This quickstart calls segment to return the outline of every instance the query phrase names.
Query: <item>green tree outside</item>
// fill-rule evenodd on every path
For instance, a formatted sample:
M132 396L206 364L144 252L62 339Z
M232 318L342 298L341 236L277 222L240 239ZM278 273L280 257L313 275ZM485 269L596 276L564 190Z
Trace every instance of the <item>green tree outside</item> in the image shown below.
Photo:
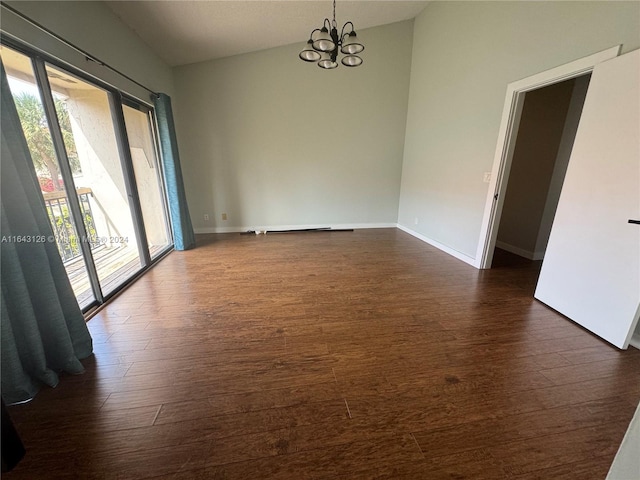
M39 97L31 93L23 92L14 96L14 100L28 147L38 176L49 177L54 191L63 191L64 187L60 179L60 171L56 153L53 144L44 109ZM79 242L65 198L57 200L59 204L59 214L54 212L53 206L46 206L49 218L58 238L58 248L64 261L75 258L81 254ZM72 173L81 173L81 168L73 136L69 114L65 101L59 98L54 98L56 112ZM85 205L81 203L85 226L88 234L93 237L97 236L90 210L85 212Z
M56 156L42 103L38 97L32 94L24 92L14 96L15 103L25 136L36 170L40 174L48 176L52 181L54 190L59 191L63 189L59 180L60 172ZM65 102L61 99L55 98L55 106L61 130L72 172L77 173L81 172L80 164L73 137L69 115Z

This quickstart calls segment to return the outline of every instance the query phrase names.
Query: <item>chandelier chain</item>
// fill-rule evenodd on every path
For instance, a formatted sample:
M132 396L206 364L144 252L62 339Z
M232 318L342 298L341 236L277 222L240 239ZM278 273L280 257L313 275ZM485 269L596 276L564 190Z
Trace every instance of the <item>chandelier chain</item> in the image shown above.
M336 0L333 0L333 26L337 28L336 17Z

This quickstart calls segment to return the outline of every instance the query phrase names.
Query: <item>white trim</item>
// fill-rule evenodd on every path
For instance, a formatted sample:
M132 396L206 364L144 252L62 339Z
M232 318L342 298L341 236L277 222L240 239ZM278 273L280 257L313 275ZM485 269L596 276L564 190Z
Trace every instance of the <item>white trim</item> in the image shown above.
M199 234L224 233L240 233L250 231L272 231L313 229L315 228L344 229L365 229L394 228L398 227L396 223L360 223L356 224L321 224L299 225L282 225L258 226L220 227L194 228L194 233Z
M237 233L244 232L250 229L243 229L240 227L216 227L198 228L194 227L194 234L202 234L225 233Z
M487 195L476 255L477 262L473 264L479 268L490 268L494 246L496 241L498 227L502 210L503 200L506 190L511 162L524 96L526 92L588 73L592 71L595 65L618 56L621 49L621 44L608 49L577 60L508 84L491 175L491 181L489 185ZM496 194L498 198L494 200Z
M636 333L630 338L629 345L634 347L638 349L640 349L640 332Z
M495 246L501 249L525 258L536 261L538 260L542 260L544 256L545 251L538 251L534 252L523 249L498 240L495 242Z
M399 224L398 223L397 228L407 233L452 256L466 263L475 267L476 265L475 259L465 254L455 250L437 241L423 235Z
M476 266L475 259L467 255L457 251L439 242L396 223L377 223L365 224L336 224L330 225L326 224L318 225L281 225L265 227L261 226L233 227L224 227L194 228L195 234L230 233L241 233L249 231L263 230L270 231L304 229L319 228L342 229L367 229L390 228L397 228L454 257L472 266Z

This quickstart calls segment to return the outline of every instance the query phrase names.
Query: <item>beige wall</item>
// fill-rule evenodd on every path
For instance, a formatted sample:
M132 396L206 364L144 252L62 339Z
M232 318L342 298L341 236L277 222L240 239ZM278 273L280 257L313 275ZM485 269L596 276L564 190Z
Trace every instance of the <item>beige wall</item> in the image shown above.
M411 57L412 20L357 32L365 45L363 66L353 69L342 67L328 72L297 59L304 43L175 68L176 95L174 102L180 151L190 211L196 231L232 230L284 226L290 227L344 225L395 225L397 218ZM221 213L227 213L228 221L221 220ZM210 221L204 221L204 214L210 215Z
M52 31L153 90L173 94L173 77L171 69L130 29L102 2L87 1L9 1L6 3ZM105 68L94 63L86 61L84 56L64 45L47 34L31 26L7 10L1 9L0 24L3 31L12 35L24 42L62 59L144 101L149 101L149 93Z
M472 259L476 254L488 185L483 182L483 172L491 171L507 84L598 51L623 43L623 53L640 48L640 2L433 2L415 19L410 93L398 220L399 224Z
M572 94L575 81L570 80L530 92L526 94L515 147L511 167L497 238L500 246L516 253L520 251L528 253L528 258L534 257L538 235L556 159Z

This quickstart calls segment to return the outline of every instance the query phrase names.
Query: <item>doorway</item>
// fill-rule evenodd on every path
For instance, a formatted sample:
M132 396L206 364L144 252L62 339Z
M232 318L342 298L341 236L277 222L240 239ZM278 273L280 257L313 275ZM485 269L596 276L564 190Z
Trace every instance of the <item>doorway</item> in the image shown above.
M507 87L501 123L498 134L498 138L481 227L474 265L481 269L491 268L503 208L505 200L520 122L527 93L549 86L590 74L595 66L618 56L622 45L619 45L608 49L511 83ZM554 217L547 212L545 218L551 217L551 224ZM533 257L536 253L534 248L531 252ZM552 189L550 185L547 192ZM550 208L553 202L549 202Z
M565 175L591 75L591 73L536 89L525 93L521 116L517 129L517 135L496 240L495 247L514 255L500 254L501 266L506 262L522 263L513 255L532 261L540 261L544 256Z

